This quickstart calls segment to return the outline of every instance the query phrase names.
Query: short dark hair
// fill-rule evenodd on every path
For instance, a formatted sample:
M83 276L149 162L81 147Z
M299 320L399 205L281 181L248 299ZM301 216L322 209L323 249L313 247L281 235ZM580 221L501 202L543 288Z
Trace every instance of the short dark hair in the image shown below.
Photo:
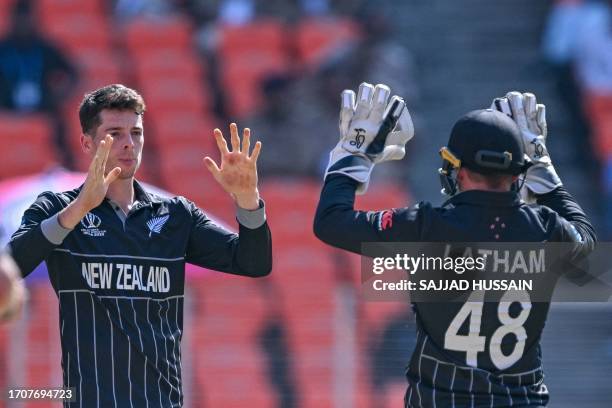
M82 132L89 135L94 136L96 132L91 132L101 124L101 120L99 116L100 112L105 109L122 110L128 110L136 112L139 115L143 115L146 109L144 101L141 95L136 91L121 84L112 84L95 90L85 95L79 107L79 116Z
M471 179L477 182L485 184L489 188L494 189L498 189L503 188L512 184L512 180L513 176L509 174L503 173L481 174L483 173L471 170L470 175Z

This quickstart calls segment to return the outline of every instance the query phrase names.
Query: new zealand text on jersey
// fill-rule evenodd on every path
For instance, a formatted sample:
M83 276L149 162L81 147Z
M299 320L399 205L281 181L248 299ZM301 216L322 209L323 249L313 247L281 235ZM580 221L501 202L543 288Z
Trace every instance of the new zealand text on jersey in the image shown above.
M82 274L90 288L95 289L106 289L137 290L148 292L167 293L170 289L170 279L168 267L150 266L147 271L143 265L136 265L120 263L116 263L82 262ZM146 270L146 276L142 275Z

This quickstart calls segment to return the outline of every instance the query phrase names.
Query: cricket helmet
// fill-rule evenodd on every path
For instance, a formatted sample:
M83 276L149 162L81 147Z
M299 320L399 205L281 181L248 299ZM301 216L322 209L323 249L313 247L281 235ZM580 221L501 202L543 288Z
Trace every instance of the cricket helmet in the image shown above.
M460 167L464 167L475 172L486 175L502 174L519 175L527 171L531 162L526 158L521 132L517 124L505 114L491 109L485 109L469 112L458 120L453 127L447 146L440 148L440 154L443 160L442 166L439 170L443 193L453 196L457 191L457 185L453 173L458 171Z

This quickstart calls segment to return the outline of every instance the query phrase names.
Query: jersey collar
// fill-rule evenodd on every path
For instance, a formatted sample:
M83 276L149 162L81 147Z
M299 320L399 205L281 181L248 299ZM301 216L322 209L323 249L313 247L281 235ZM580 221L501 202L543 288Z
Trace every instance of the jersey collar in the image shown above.
M501 207L509 207L518 206L523 203L518 193L513 191L505 192L495 192L479 190L471 190L462 192L450 198L448 202L454 205L466 204L471 205Z
M138 181L134 179L134 184L133 182L134 190L134 199L145 204L150 204L162 202L160 198L155 195L149 194L144 188Z

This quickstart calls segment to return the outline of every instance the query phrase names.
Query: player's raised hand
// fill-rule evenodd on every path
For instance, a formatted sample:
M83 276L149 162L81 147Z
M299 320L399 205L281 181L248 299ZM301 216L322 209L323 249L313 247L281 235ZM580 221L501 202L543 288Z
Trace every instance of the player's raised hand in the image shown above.
M89 167L87 177L78 198L79 203L84 210L88 211L100 205L107 193L109 185L118 178L121 171L121 167L116 167L109 171L105 168L113 142L113 138L107 134L104 139L99 144L97 148L96 153Z
M257 141L250 155L250 128L243 129L242 143L238 134L238 129L236 123L230 124L231 146L231 151L230 151L220 129L214 129L214 136L221 155L221 162L220 166L212 159L207 156L204 159L204 163L215 179L223 188L227 192L232 196L238 205L242 208L251 210L259 207L259 201L257 167L257 162L262 146L261 142Z
M532 164L526 174L525 184L529 191L535 194L545 194L562 185L561 181L553 165L546 146L547 130L545 105L537 103L536 96L531 93L523 93L514 91L508 93L503 97L494 99L491 108L503 112L512 118L517 124L522 134L525 151Z
M414 127L410 115L403 99L398 96L391 96L391 91L389 87L383 84L373 85L365 82L360 85L357 95L353 90L344 90L341 95L341 105L339 119L340 140L336 147L330 152L330 158L325 177L332 174L341 174L349 177L358 182L357 194L363 194L367 189L371 172L374 165L386 161L403 159L405 152L405 144L414 136Z
M121 167L116 167L107 172L106 165L111 147L113 143L113 139L110 135L106 135L104 139L99 144L97 148L96 153L89 167L88 173L84 184L77 198L72 202L58 214L58 220L61 226L70 229L74 228L89 211L100 205L106 195L110 184L118 178L121 171Z

